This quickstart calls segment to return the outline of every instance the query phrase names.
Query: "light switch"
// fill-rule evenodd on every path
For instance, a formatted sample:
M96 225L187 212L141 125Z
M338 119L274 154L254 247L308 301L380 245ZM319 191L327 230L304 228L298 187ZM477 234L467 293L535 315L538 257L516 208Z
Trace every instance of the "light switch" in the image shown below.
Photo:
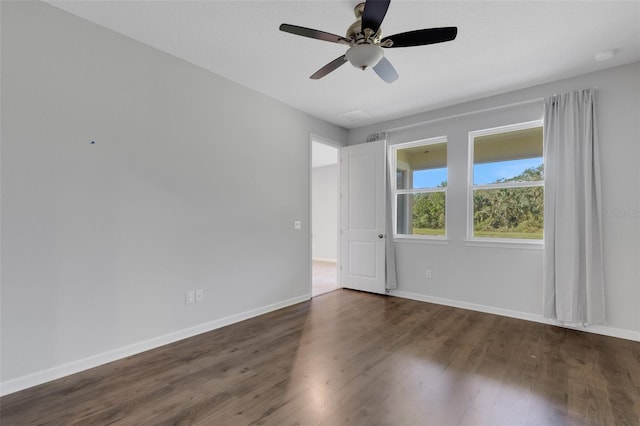
M294 222L294 229L296 230L300 230L301 228L301 221L297 220L295 221Z

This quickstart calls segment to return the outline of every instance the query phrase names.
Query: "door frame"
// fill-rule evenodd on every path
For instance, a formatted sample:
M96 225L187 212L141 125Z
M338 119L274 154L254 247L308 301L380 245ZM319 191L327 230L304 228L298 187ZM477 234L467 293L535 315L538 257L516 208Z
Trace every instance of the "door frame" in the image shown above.
M309 254L308 256L309 298L313 298L313 242L312 238L313 218L313 205L312 201L313 189L313 165L312 148L314 142L319 143L333 147L337 149L337 162L336 166L337 172L337 208L335 213L337 218L336 239L336 270L337 289L342 288L341 279L341 237L340 233L341 227L341 200L342 196L341 191L341 173L342 151L343 145L335 141L316 134L310 133L309 138L309 156L308 160L309 168L309 211L308 224Z

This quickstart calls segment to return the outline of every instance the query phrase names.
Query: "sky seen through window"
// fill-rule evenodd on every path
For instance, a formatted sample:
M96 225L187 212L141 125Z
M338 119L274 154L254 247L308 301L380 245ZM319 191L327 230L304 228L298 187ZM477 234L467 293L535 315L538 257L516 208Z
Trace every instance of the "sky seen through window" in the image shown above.
M542 157L536 157L538 158L522 159L479 164L475 164L473 169L474 177L474 185L487 184L494 183L500 179L508 179L519 175L525 170L529 168L535 168L543 163ZM440 168L436 169L418 170L413 171L413 188L428 188L437 187L443 182L448 181L447 172L447 168Z

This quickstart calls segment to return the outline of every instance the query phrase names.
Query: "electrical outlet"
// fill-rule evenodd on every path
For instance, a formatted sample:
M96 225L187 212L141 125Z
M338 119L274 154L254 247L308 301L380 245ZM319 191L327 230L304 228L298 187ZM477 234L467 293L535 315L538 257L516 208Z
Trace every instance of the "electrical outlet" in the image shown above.
M185 300L186 304L193 304L195 301L195 294L193 290L190 290L185 293Z
M203 290L204 289L197 289L195 293L195 301L198 302L202 302L204 297Z
M431 279L432 277L432 270L430 269L426 269L425 274L425 278L427 279Z

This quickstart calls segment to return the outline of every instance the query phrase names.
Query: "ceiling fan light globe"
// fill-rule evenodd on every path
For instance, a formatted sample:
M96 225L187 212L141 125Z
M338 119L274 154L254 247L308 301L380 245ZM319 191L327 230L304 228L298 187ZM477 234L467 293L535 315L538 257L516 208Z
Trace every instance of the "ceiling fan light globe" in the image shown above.
M383 52L382 48L376 45L366 44L359 44L348 49L345 55L346 58L353 66L364 70L374 66L383 58Z

